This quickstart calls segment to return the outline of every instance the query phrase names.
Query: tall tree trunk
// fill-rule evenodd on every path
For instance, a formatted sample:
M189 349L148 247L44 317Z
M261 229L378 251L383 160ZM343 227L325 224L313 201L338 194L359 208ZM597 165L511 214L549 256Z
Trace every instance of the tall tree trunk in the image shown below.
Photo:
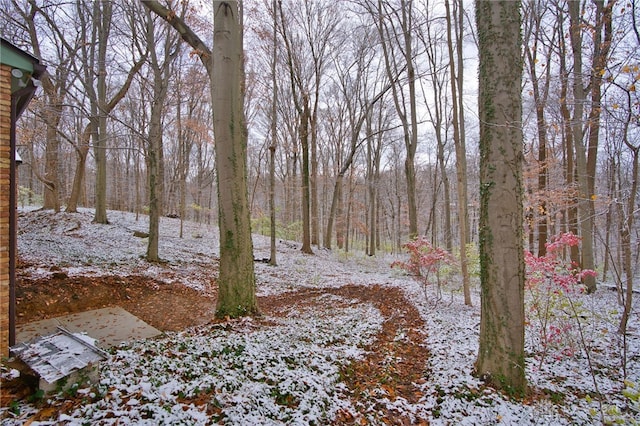
M257 313L258 309L255 291L255 280L249 206L248 202L246 154L247 146L247 134L244 116L242 85L243 79L243 53L242 30L237 1L214 1L214 40L212 77L212 93L214 121L214 132L218 171L217 176L219 203L220 254L219 291L216 315L220 317L236 317L249 314Z
M546 248L548 233L548 218L546 198L548 166L547 161L547 125L545 115L551 77L551 66L546 66L543 80L541 81L537 73L538 53L539 40L543 37L542 24L543 16L541 11L544 7L539 1L533 0L529 4L526 29L525 56L530 77L536 113L536 125L538 136L538 164L537 213L532 214L536 221L531 224L531 233L537 226L538 240L538 257L543 257L546 253ZM548 47L548 51L543 59L548 64L551 60L551 53L555 46L557 31L554 30Z
M445 156L445 150L446 140L444 136L447 132L445 120L446 120L447 112L444 100L447 98L445 94L446 78L445 80L446 73L437 72L441 66L440 51L437 47L438 43L434 40L431 32L427 31L425 35L422 39L425 47L429 65L432 74L431 79L432 99L433 107L427 106L430 119L433 124L437 147L436 155L437 159L437 169L439 170L443 188L443 196L444 216L442 219L444 223L443 228L443 237L445 245L447 251L453 252L453 235L451 217L451 194L450 183ZM437 206L437 199L434 195L434 206ZM434 230L434 240L437 240L437 238ZM437 223L436 217L432 222ZM446 52L451 55L449 51Z
M149 131L147 138L147 153L146 157L149 201L149 234L146 257L149 262L160 262L158 247L159 243L159 221L162 214L163 202L164 159L163 152L162 117L168 82L164 78L162 70L157 68L157 61L153 66L154 79L153 98L150 114ZM151 31L153 31L153 25L151 24Z
M570 16L570 35L573 57L573 81L574 111L572 121L572 129L576 160L577 179L579 192L578 208L580 219L580 234L582 238L582 253L580 266L584 269L595 269L595 263L593 245L593 236L594 224L591 199L589 174L587 152L584 145L584 133L583 129L584 115L584 106L587 100L587 92L583 85L582 36L582 19L580 9L580 2L568 2L568 8ZM584 277L584 283L589 293L595 292L596 288L595 276Z
M376 214L378 206L377 202L376 179L376 159L379 145L374 143L374 138L372 130L371 118L370 114L366 121L367 147L367 171L366 178L369 203L367 212L368 228L368 236L369 238L366 253L370 256L375 256L376 252L376 237L377 227Z
M311 117L308 95L305 93L302 94L302 113L300 117L300 124L299 133L302 152L301 175L301 202L302 216L303 238L301 251L306 254L313 254L311 246L311 214L310 191L310 163L309 124Z
M476 6L476 21L478 29L479 51L480 184L480 236L481 304L480 336L478 356L475 366L476 373L494 386L520 396L524 395L526 390L524 343L524 292L525 270L523 243L523 199L522 176L523 146L521 85L522 73L520 1L477 1Z
M570 192L568 205L566 209L567 225L568 231L575 235L579 235L578 222L578 217L575 181L574 148L574 137L571 125L571 116L569 111L567 98L568 94L569 74L566 63L567 50L562 31L562 21L558 25L559 60L560 82L560 97L559 97L563 128L563 132L562 130L566 162L565 173L566 186ZM570 250L570 256L571 260L575 265L580 264L580 253L578 245L573 245ZM559 19L563 19L561 14Z
M630 143L626 142L632 154L631 188L629 193L630 195L627 203L626 214L625 214L623 205L619 205L618 210L622 257L622 264L625 277L625 286L623 294L624 307L620 322L618 329L618 333L623 334L627 333L627 325L629 317L632 311L633 289L634 291L634 270L632 266L631 230L633 229L634 216L636 215L636 196L638 188L639 153L640 148L632 146Z
M310 102L309 95L302 83L297 64L295 60L293 49L288 36L282 6L282 1L279 0L279 8L281 19L283 37L287 54L287 62L291 86L292 96L299 120L297 130L297 135L299 139L302 151L301 174L301 200L302 222L302 246L301 251L306 254L314 254L311 247L310 176L310 161L309 157L310 151L310 124L312 119L312 115L309 104Z
M272 0L273 26L273 52L271 65L272 89L271 120L271 142L269 148L269 199L270 221L270 256L269 263L272 267L277 265L276 234L276 217L275 194L275 187L276 181L275 166L277 142L277 110L278 100L277 61L278 48L277 37L277 0Z
M463 65L461 61L462 37L456 30L456 51L461 53L454 56L452 29L451 22L455 19L457 23L456 28L462 31L462 4L458 5L459 16L451 17L449 0L445 0L447 19L449 61L453 116L452 119L456 157L457 199L457 204L459 220L460 257L461 274L463 279L463 289L465 305L472 306L470 291L470 279L468 269L468 261L466 251L466 245L469 239L468 232L469 226L467 200L467 171L466 152L464 132L464 111L462 99L462 73ZM456 70L456 60L458 61Z
M46 70L40 78L46 97L47 106L44 112L44 119L46 128L45 133L46 139L44 173L40 173L32 166L32 171L44 185L43 196L43 209L60 211L59 187L60 183L58 174L59 162L59 137L58 133L65 101L68 90L69 69L68 64L75 52L76 47L65 44L63 48L58 50L59 55L57 59L63 66L58 67L54 75ZM39 39L40 30L36 26L37 19L34 18L39 14L46 15L34 2L29 2L29 9L22 10L16 7L17 11L25 21L35 57L42 57ZM53 28L53 34L59 34L59 28ZM65 58L65 53L69 55Z
M156 27L151 15L151 11L147 11L146 43L149 49L150 59L149 63L153 77L153 84L146 155L149 202L149 233L146 257L149 262L160 262L159 251L159 224L163 209L164 167L162 118L164 113L172 64L178 52L178 40L171 34L160 36L156 35ZM158 41L159 37L163 37L163 45L159 46ZM162 56L156 51L160 48Z
M237 0L225 1L214 1L214 50L209 49L202 41L175 13L153 0L142 0L144 5L167 21L198 54L211 80L217 171L216 175L218 194L218 220L220 236L219 290L216 311L218 317L234 317L258 313L254 267L247 180L247 131L244 116L244 98L242 90L244 79L242 29Z
M627 202L626 210L620 201L618 204L618 218L621 243L622 267L624 274L625 287L623 292L621 292L623 299L623 311L617 333L626 334L628 321L633 308L634 272L632 261L633 250L631 243L632 230L634 229L634 219L637 215L638 209L636 202L638 191L638 179L640 156L640 146L634 145L629 138L629 132L630 125L633 121L633 115L632 111L636 108L633 104L630 89L625 88L625 94L627 99L626 108L627 114L624 120L623 139L625 146L629 149L632 161L631 175L630 177L631 185ZM636 32L637 40L640 45L640 33Z
M317 142L317 135L318 131L317 127L320 78L318 73L316 81L316 91L314 99L314 106L310 118L310 178L309 182L310 186L310 218L311 244L319 247L320 243L320 229L317 182L318 178Z
M94 3L94 19L98 20L98 33L97 86L97 100L98 116L97 137L94 141L94 151L96 166L95 207L94 223L108 224L107 211L107 157L106 153L107 145L107 118L106 114L107 98L107 72L106 63L108 40L111 27L112 11L112 1L104 1Z
M605 5L604 0L594 0L596 7L595 28L593 45L595 49L591 69L591 76L589 84L591 91L591 107L588 118L588 134L586 168L588 215L592 222L590 248L591 252L588 269L595 269L595 240L594 235L595 229L595 202L596 196L595 185L597 166L597 157L600 134L600 130L603 75L606 70L613 36L612 19L612 13L615 0L611 0ZM596 278L592 276L586 276L584 282L589 292L594 292L596 288Z
M409 225L409 236L413 238L418 236L417 215L418 208L417 203L415 162L415 157L417 149L418 140L416 90L416 81L413 53L412 39L413 23L412 17L413 12L411 2L407 3L403 0L401 1L404 38L404 49L406 61L409 92L410 116L411 129L409 139L405 138L407 154L405 162L405 171L407 180L407 184Z
M415 71L412 42L413 20L412 1L400 0L401 17L400 22L401 34L398 34L395 28L390 29L386 22L389 18L385 13L385 6L381 0L377 1L377 28L381 42L387 76L391 82L394 104L403 128L403 138L406 151L404 165L406 184L408 217L409 221L409 238L415 238L418 234L415 159L417 148L417 111L415 81ZM404 100L404 80L399 77L401 71L392 57L393 53L391 43L387 38L392 36L397 39L402 38L403 69L406 69L406 85L409 91L408 110ZM398 81L403 81L401 86Z

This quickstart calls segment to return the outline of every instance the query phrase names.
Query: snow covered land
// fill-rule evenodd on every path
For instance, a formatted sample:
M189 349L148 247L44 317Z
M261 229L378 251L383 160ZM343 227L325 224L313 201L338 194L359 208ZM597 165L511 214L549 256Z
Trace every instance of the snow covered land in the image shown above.
M277 315L218 322L115 348L102 367L100 385L50 397L46 401L23 400L0 410L2 425L88 424L193 425L217 424L254 425L388 424L391 412L393 424L476 425L543 425L640 424L640 306L636 301L625 339L616 332L621 312L615 291L601 287L594 295L574 294L563 300L548 295L550 309L557 309L545 318L556 328L548 328L544 318L532 316L527 327L527 375L531 393L521 401L487 387L471 374L477 353L480 316L478 282L474 282L473 307L465 306L457 277L443 287L440 299L433 287L425 291L416 281L389 266L397 258L315 249L315 255L302 255L296 242L278 242L278 267L256 262L258 296L279 296L303 290L315 290L312 302L282 307ZM42 221L43 212L23 212L20 217L19 253L29 276L47 276L54 265L70 275L142 274L162 280L164 276L184 276L183 283L204 292L210 289L197 270L213 263L219 254L217 230L207 225L184 223L184 238L179 238L179 219L162 218L159 255L167 262L156 266L143 260L147 240L130 237L134 230L146 231L146 217L120 212L109 212L110 225L91 225L92 212L85 210L77 214L59 213L54 223ZM379 306L329 291L348 285L373 286L400 290L419 312L424 340L419 343L427 354L423 377L413 383L416 399L402 398L382 382L359 399L343 378L350 365L358 365L376 346L377 337L385 323L397 320L380 312ZM256 259L269 258L269 238L255 235L254 248ZM395 341L400 346L410 338L400 332ZM16 371L3 367L2 376L16 375Z

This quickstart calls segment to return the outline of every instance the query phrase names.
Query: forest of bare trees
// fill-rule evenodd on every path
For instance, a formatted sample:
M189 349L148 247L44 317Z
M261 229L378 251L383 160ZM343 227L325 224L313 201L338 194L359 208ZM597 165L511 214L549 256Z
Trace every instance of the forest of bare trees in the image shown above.
M461 256L464 269L477 244L480 206L477 65L478 38L471 1L447 0L263 1L244 3L244 99L248 146L247 185L253 232L269 234L273 217L277 238L301 241L307 253L317 248L362 249L372 256L379 252L398 252L402 243L419 234ZM126 1L79 1L2 0L1 37L41 58L47 69L41 88L18 128L19 152L25 163L19 169L20 203L56 210L95 207L95 222L108 222L108 208L144 214L169 215L205 223L216 223L218 213L211 96L208 73L199 58L205 53L183 41L141 3ZM629 286L638 263L637 192L640 110L636 86L640 76L638 17L640 8L636 1L590 0L576 1L524 0L521 8L524 65L523 98L525 248L540 254L552 236L568 230L582 237L582 246L570 254L577 264L600 271L600 278ZM211 2L185 2L160 2L202 36L204 45L213 45ZM150 259L163 256L150 250ZM586 283L592 291L596 280Z

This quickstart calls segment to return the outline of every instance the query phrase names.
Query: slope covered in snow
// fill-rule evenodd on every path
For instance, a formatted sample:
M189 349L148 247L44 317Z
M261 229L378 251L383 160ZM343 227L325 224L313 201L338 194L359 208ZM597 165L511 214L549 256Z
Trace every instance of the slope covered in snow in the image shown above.
M279 298L301 291L314 290L307 303L294 303L262 318L214 323L117 348L102 368L100 386L50 398L46 401L22 401L0 410L1 424L210 424L219 422L232 425L279 424L330 424L347 420L359 424L384 424L383 409L403 424L593 424L615 422L630 424L639 422L640 348L638 302L632 315L626 340L616 333L620 311L615 292L603 288L591 296L575 293L570 301L576 313L560 303L566 325L553 345L540 345L540 324L533 321L527 328L527 375L532 392L523 402L485 386L471 374L478 346L479 292L474 288L474 307L465 307L457 280L445 286L440 300L432 287L425 292L414 280L388 267L394 259L386 256L368 257L358 253L318 250L314 256L302 255L294 242L278 243L278 267L256 262L258 295ZM170 282L179 276L182 283L204 292L211 286L197 270L212 264L218 256L216 229L202 224L184 223L184 238L179 238L179 219L161 218L160 255L167 263L152 266L143 260L147 240L132 237L133 230L146 230L146 218L120 212L109 212L110 225L92 225L90 210L75 214L57 214L53 220L48 212L23 212L20 216L19 250L25 267L20 273L48 277L52 266L70 275L142 274ZM422 377L413 384L415 398L404 398L382 381L357 398L344 379L344 372L367 357L367 351L375 351L379 334L385 323L397 321L402 312L385 316L376 305L328 291L348 285L399 287L424 320L422 345L428 354ZM268 237L254 236L254 251L257 259L269 257ZM400 330L392 343L400 347L408 342L407 333ZM3 367L3 377L17 374Z

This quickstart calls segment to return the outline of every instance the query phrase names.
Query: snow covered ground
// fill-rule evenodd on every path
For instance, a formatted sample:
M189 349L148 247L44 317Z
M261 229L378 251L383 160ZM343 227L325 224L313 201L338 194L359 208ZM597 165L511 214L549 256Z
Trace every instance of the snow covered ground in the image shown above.
M365 345L372 342L385 319L374 306L347 300L339 296L326 294L318 296L322 310L311 307L296 307L282 316L267 318L270 324L250 319L233 320L225 324L208 325L115 349L103 368L98 389L78 389L85 403L52 422L30 422L39 410L37 405L25 402L0 410L2 425L41 424L211 424L221 419L229 425L330 424L340 411L375 424L375 413L356 413L345 385L340 382L339 366L363 358ZM524 401L517 401L486 387L471 374L477 352L480 315L478 288L473 293L474 308L465 306L457 282L445 287L442 299L437 301L432 288L426 296L419 284L388 266L394 259L384 256L372 258L359 254L317 250L314 256L302 255L296 242L279 242L277 268L256 262L258 295L274 295L307 288L333 288L351 284L395 286L401 288L418 309L425 323L426 345L430 354L420 386L423 396L414 404L402 398L391 400L383 390L371 397L397 411L406 423L423 421L431 424L574 425L609 423L640 424L640 304L635 303L625 342L616 332L621 310L614 291L602 289L592 296L572 294L570 313L566 301L557 305L566 315L561 318L566 325L551 345L540 346L539 324L532 320L527 329L527 376L532 392ZM85 210L78 214L60 213L52 223L37 217L51 213L25 212L20 215L19 251L29 274L43 276L53 273L49 266L58 267L69 274L144 274L170 282L180 275L184 283L204 292L210 286L194 271L218 255L216 228L184 222L184 238L179 238L179 219L161 218L160 256L168 262L161 267L147 264L143 259L147 240L132 237L133 230L146 231L146 217L120 212L109 212L110 225L91 225L92 212ZM254 236L255 258L269 258L269 243L266 237ZM2 375L16 374L3 368Z

